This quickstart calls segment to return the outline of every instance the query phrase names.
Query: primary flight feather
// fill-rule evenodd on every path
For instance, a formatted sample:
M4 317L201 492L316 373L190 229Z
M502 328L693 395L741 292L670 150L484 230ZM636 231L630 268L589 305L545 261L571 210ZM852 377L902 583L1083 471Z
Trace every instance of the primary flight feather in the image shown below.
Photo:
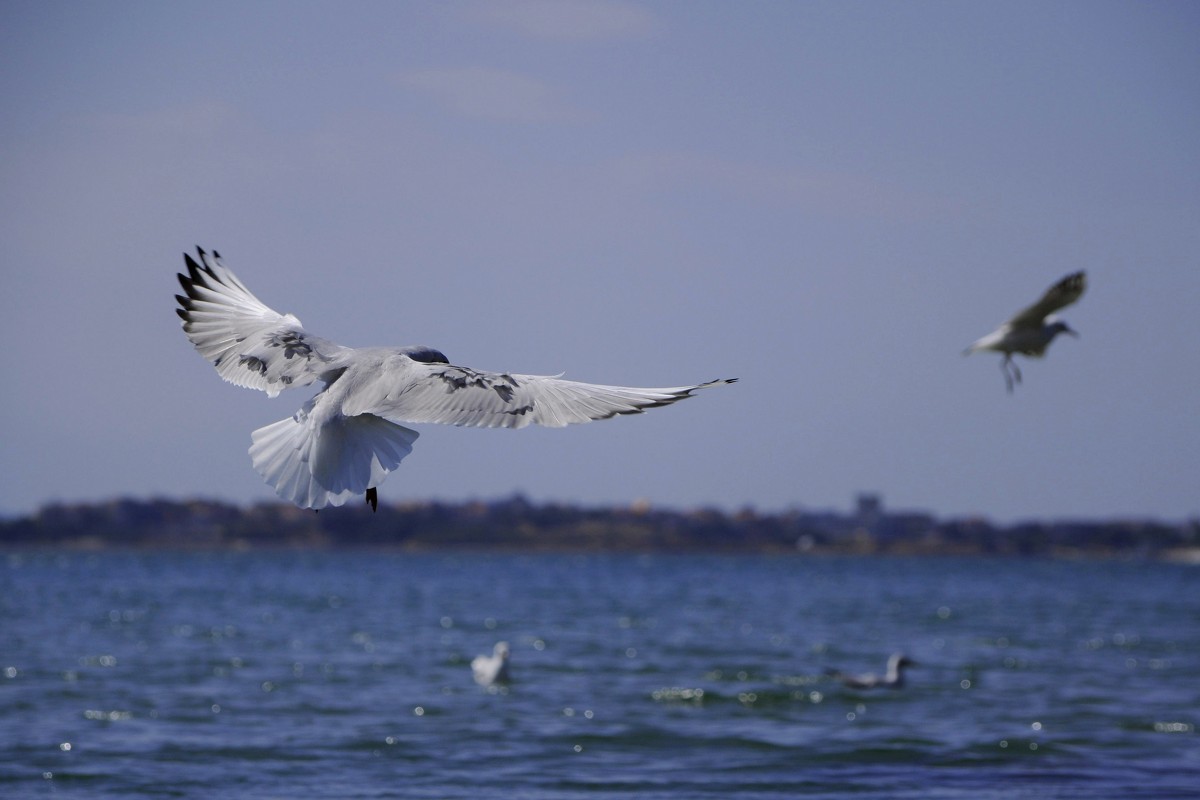
M187 272L178 275L184 294L176 296L184 332L200 354L211 361L222 378L239 386L261 390L273 398L286 388L321 382L325 386L292 416L254 431L249 452L255 468L280 496L303 508L339 506L359 493L375 508L378 485L411 451L418 434L400 423L442 423L462 426L520 428L533 424L554 427L636 413L689 398L696 390L737 380L726 379L682 387L644 388L597 385L566 380L560 377L488 372L454 365L440 352L427 346L350 348L309 334L294 315L278 313L261 302L219 259L197 247L197 259L184 255Z

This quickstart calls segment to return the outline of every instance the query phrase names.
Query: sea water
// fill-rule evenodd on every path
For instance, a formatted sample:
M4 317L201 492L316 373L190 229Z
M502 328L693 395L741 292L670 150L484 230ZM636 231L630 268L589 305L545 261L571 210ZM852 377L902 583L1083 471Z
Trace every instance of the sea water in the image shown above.
M1200 574L1195 567L1139 561L1066 561L971 558L817 558L797 556L407 554L398 552L284 551L239 553L114 553L10 552L0 560L0 796L115 798L608 798L1151 798L1200 797ZM916 661L902 688L855 691L841 686L828 671L879 671L897 650ZM510 644L512 681L504 687L475 686L468 662L501 640Z

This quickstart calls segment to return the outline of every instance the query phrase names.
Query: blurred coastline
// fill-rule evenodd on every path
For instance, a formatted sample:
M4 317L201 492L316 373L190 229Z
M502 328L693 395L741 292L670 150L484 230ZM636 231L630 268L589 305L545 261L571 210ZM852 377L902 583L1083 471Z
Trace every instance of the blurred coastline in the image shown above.
M660 509L643 502L621 507L585 507L561 504L536 504L520 495L494 501L381 503L376 514L364 505L353 504L316 513L280 502L243 507L215 500L119 499L97 503L49 504L30 515L0 520L0 549L43 547L78 549L135 548L189 549L328 548L382 548L420 551L480 549L539 552L731 552L824 555L976 555L1075 557L1134 557L1200 563L1200 518L1176 523L1152 520L1057 520L998 525L980 517L939 519L930 513L886 510L877 495L860 495L855 509L848 512L804 510L764 513L747 508L732 513L710 508L687 510Z

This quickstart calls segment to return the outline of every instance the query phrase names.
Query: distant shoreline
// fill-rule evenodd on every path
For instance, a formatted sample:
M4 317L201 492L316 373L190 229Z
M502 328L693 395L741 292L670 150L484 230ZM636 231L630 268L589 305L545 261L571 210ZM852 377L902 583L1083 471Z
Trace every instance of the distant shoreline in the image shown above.
M779 513L725 512L712 509L664 510L641 504L630 507L589 508L557 504L534 504L520 495L499 500L457 503L417 502L379 506L378 514L358 505L326 509L320 514L278 502L242 507L218 501L121 498L98 503L46 505L31 515L0 521L0 549L54 548L77 551L145 549L205 551L291 549L382 549L405 552L500 551L516 552L769 553L773 554L934 556L949 555L1152 558L1200 565L1200 518L1176 525L1149 520L1029 522L1000 527L980 518L940 520L927 513L885 511L877 499L848 514L796 510Z

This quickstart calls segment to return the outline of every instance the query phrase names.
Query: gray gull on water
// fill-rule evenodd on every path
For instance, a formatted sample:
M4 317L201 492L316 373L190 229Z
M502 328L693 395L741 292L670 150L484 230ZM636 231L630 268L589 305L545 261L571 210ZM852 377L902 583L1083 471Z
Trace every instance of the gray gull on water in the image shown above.
M198 261L185 253L186 273L178 276L185 294L176 296L184 332L200 354L211 362L225 381L276 396L282 389L322 382L326 385L292 416L254 431L249 452L254 467L279 495L301 507L319 509L329 505L339 506L361 493L374 510L378 502L377 487L411 450L419 433L398 423L445 423L459 426L521 428L533 423L554 428L635 413L684 400L699 389L735 382L736 378L669 388L639 388L581 383L557 377L488 372L452 365L444 354L427 346L350 348L309 334L294 315L278 313L258 300L235 275L221 264L219 255L198 248Z
M830 670L828 674L838 680L846 686L855 689L870 689L879 687L888 688L901 688L904 684L903 668L910 666L915 666L916 663L900 652L893 654L888 661L886 674L882 676L872 673L854 675Z

